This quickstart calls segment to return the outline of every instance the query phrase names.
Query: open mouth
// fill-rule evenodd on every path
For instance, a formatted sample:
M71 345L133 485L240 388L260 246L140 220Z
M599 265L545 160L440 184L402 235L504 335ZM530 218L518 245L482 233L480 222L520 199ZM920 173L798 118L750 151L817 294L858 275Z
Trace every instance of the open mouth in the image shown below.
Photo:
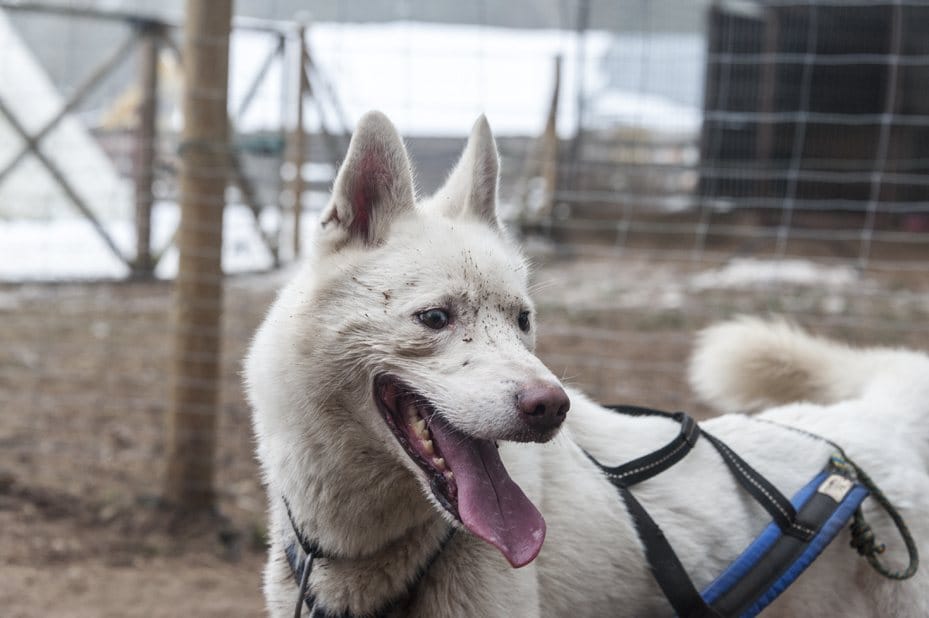
M374 380L374 392L377 405L387 424L407 455L422 470L437 501L472 533L496 547L514 567L525 566L538 555L545 537L545 523L540 513L506 471L494 441L470 437L451 426L425 398L393 376L381 375Z

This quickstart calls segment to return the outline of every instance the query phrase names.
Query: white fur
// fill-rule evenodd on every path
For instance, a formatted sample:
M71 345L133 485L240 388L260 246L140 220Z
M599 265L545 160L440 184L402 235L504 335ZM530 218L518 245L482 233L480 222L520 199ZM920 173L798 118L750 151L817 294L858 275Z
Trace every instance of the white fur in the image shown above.
M271 616L291 615L298 591L282 554L292 535L281 498L286 497L300 526L336 559L318 561L309 586L331 611L371 612L408 589L417 569L433 553L451 518L434 502L423 475L402 450L373 404L372 377L386 370L415 386L460 432L503 441L517 429L516 388L526 382L558 382L534 355L534 325L527 335L517 327L517 314L530 308L526 263L499 226L495 212L497 158L487 121L479 118L460 162L438 195L416 204L407 155L389 120L375 112L362 119L340 174L314 255L278 298L255 337L244 370L270 506L271 544L264 590ZM572 406L560 435L546 444L499 443L506 468L544 515L549 530L540 556L526 568L514 569L490 546L461 529L415 588L409 604L394 614L414 616L646 616L671 614L645 563L640 542L617 494L581 452L579 444L606 463L617 464L660 447L677 433L677 425L660 419L634 419L614 414L572 391ZM896 502L928 555L929 528L929 358L919 353L887 350L854 351L780 324L745 321L713 328L702 336L692 372L697 390L729 410L806 398L762 416L820 433L843 444ZM736 485L715 451L703 439L683 462L634 490L664 531L699 589L726 567L769 521L765 513ZM929 616L929 581L924 573L905 583L883 581L849 547L845 532L771 609L771 615ZM825 464L830 448L812 438L740 415L727 415L704 423L789 496ZM434 306L453 306L455 323L439 332L427 329L412 316ZM891 549L888 559L901 562L894 533L870 503L866 511ZM368 225L352 225L361 216Z

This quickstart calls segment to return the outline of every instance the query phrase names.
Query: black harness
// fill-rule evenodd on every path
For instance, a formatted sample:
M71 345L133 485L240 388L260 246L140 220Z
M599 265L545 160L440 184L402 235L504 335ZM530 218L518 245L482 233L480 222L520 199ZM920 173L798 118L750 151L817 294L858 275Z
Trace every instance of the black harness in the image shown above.
M284 499L285 508L296 539L285 548L285 555L299 589L299 593L294 614L295 618L301 618L304 605L307 609L309 618L355 618L354 614L348 611L335 613L318 603L315 595L309 591L308 582L316 559L332 560L332 557L322 551L318 544L307 539L295 522L288 502ZM383 618L399 608L410 599L414 590L455 535L455 528L450 527L437 547L426 561L418 568L413 580L404 593L386 603L376 611L364 615L373 618Z
M894 579L904 579L915 573L918 558L915 545L898 515L867 477L833 444L836 451L823 470L818 474L790 500L721 441L700 428L692 418L681 412L669 413L633 406L612 406L613 411L633 416L656 416L671 419L681 424L680 432L672 441L657 451L616 467L605 466L584 452L617 489L622 498L645 548L646 558L659 586L678 616L682 618L719 618L733 616L755 616L785 590L813 561L854 515L852 544L863 554L881 553L884 548L873 543L873 535L861 515L860 505L872 489L897 524L910 552L910 565L904 573L879 572ZM700 594L661 530L629 488L662 472L681 460L689 453L702 434L718 452L738 483L771 515L773 521L726 570ZM860 476L867 480L868 487L858 481ZM870 534L870 544L861 538Z
M585 451L586 455L618 490L645 548L646 559L660 588L679 618L719 618L755 616L785 590L813 561L853 516L852 544L881 575L894 579L905 579L915 574L919 562L915 544L899 514L862 470L849 459L839 447L818 436L806 434L832 445L836 452L822 470L790 500L721 441L700 428L691 417L682 412L670 413L633 406L610 406L614 411L631 416L658 416L678 422L681 426L679 434L662 448L619 466L605 466ZM696 588L661 529L630 491L632 486L655 476L677 463L691 451L701 435L713 445L736 480L770 515L773 521L726 570L701 593ZM299 618L305 605L311 618L355 618L349 611L336 613L322 606L308 588L309 578L316 559L332 559L317 544L308 540L297 525L285 499L284 505L296 538L284 550L299 591L294 617ZM870 493L885 509L899 530L909 553L910 563L904 572L889 571L875 557L883 551L861 514L860 505ZM399 609L412 598L413 591L454 536L455 528L450 528L436 549L420 568L405 592L367 616L381 618ZM789 427L777 425L786 430L800 431Z

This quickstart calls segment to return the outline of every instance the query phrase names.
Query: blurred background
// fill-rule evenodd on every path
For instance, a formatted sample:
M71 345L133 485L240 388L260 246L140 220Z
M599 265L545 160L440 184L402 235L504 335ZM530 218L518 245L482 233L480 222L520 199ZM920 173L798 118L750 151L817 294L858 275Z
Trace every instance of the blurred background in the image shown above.
M929 3L911 1L803 0L525 0L459 3L409 0L111 0L0 2L0 606L6 616L253 616L261 613L260 572L265 542L264 499L239 372L246 345L270 302L309 245L354 124L370 108L387 112L405 137L424 196L437 188L459 155L474 119L485 112L496 134L502 159L500 212L535 264L540 356L556 373L601 400L710 414L691 396L683 375L694 330L737 313L781 314L823 333L865 344L929 346L929 11Z

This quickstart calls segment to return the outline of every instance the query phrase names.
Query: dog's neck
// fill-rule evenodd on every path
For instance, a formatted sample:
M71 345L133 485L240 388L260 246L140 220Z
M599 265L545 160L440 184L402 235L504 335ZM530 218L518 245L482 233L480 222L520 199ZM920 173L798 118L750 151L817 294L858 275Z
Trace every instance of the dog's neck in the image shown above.
M412 473L397 462L370 433L342 407L318 411L310 424L313 428L299 438L299 443L292 444L287 457L281 462L284 469L303 471L300 478L286 476L278 489L280 496L289 503L295 522L308 539L317 543L327 554L349 558L366 556L383 548L408 535L411 531L441 521L441 517L427 499ZM290 533L290 524L283 521L282 532Z
M431 560L447 538L451 526L428 500L411 472L396 462L371 433L342 406L336 404L313 415L312 428L299 438L299 444L292 444L283 469L303 470L302 478L284 477L280 487L276 523L284 547L297 540L295 529L308 541L318 547L322 556L314 569L310 584L311 591L331 610L350 608L354 613L372 611L379 607L362 607L360 603L391 603L405 596L408 587ZM365 590L365 596L356 596L358 590Z
M401 536L365 555L349 557L328 555L320 549L313 548L316 566L310 579L309 591L316 600L318 606L325 608L329 614L344 615L382 615L386 609L401 610L416 598L420 582L454 537L454 528L437 518L414 527ZM299 546L300 538L291 541Z

